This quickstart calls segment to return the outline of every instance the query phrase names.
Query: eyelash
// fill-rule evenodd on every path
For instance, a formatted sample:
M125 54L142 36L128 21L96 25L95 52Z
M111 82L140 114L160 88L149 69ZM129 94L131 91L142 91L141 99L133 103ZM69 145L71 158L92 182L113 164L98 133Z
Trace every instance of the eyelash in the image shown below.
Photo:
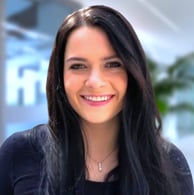
M111 62L109 62L105 64L105 67L110 68L118 68L122 66L123 65L119 62L115 61Z
M111 62L107 62L105 65L105 68L118 68L122 66L122 63L120 62L115 61ZM80 63L76 64L72 64L70 67L70 69L74 70L78 70L87 68L86 65L82 64L78 64Z
M84 69L85 67L85 65L83 64L74 64L70 66L70 69L76 70L80 69Z

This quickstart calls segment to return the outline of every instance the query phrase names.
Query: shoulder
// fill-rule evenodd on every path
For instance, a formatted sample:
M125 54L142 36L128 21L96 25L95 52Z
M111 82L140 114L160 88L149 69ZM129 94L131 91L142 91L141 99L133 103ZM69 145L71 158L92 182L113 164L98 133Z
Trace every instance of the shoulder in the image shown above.
M41 142L45 143L46 138L48 133L48 129L47 125L40 125L31 129L20 132L15 133L6 139L0 148L0 194L12 194L13 190L21 193L18 194L26 194L26 191L33 190L37 188L40 177L41 162L43 157L43 154L41 150ZM30 185L30 189L28 189L29 187Z
M29 130L28 130L17 132L13 134L5 140L0 149L0 154L2 154L2 152L6 153L19 152L22 150L23 152L27 151L28 152L36 152L39 150L39 146L37 145L41 144L41 138L43 142L45 138L46 139L48 132L48 126L46 125L39 125Z
M175 174L176 178L180 184L181 190L183 194L187 195L194 195L193 181L191 172L187 161L182 151L175 145L171 143L167 142L164 145L164 150L167 155L167 156L170 161L171 167L173 171Z
M42 156L42 144L45 144L47 139L49 130L47 125L39 125L35 127L34 128L23 131L17 132L13 134L4 141L0 148L0 166L2 165L6 165L6 166L10 165L14 163L20 159L22 160L26 160L26 156L31 156L39 160ZM5 163L8 162L8 164Z
M191 172L186 159L183 153L177 146L173 144L168 142L169 143L165 143L165 152L166 152L174 167L177 172L184 174L191 174Z

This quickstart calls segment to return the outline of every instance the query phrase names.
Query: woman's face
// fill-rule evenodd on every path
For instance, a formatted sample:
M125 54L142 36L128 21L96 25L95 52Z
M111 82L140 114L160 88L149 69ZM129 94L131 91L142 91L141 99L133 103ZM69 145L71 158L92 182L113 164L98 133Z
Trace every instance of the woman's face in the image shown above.
M73 108L84 122L96 124L107 122L114 122L117 118L118 114L121 110L123 105L123 100L125 96L127 87L127 73L121 60L112 47L105 33L100 28L84 26L73 31L69 37L67 43L64 58L64 85L68 100Z

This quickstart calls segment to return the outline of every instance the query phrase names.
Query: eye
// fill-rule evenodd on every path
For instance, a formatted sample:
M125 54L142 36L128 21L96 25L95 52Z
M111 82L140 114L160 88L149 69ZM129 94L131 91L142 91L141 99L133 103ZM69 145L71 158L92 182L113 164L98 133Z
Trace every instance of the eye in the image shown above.
M86 67L86 65L77 63L78 64L72 64L70 67L70 69L77 70L81 69L85 69Z
M122 66L122 63L118 61L114 61L112 62L107 62L105 65L105 67L110 68L118 68Z

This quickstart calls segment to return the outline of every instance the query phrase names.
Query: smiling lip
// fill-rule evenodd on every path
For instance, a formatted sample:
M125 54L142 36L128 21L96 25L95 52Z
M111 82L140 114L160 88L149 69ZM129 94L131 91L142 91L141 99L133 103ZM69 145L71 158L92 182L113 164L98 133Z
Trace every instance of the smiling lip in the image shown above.
M114 96L115 95L81 95L81 96L89 105L94 106L101 106L106 104L109 103Z

